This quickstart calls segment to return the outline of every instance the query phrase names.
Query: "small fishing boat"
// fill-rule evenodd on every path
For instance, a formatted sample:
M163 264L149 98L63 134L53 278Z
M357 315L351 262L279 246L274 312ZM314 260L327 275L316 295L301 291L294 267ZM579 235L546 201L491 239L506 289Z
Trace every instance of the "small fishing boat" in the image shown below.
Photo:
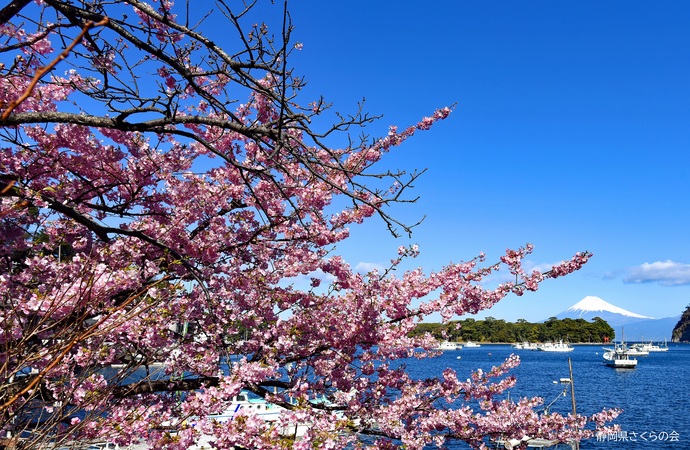
M521 342L517 342L512 344L513 348L520 350L538 350L538 344L532 342L525 341Z
M562 342L564 341L560 340L556 343L548 342L543 344L538 347L538 350L546 352L569 352L574 350L574 347L570 346L567 342Z
M644 348L640 347L636 345L627 346L623 345L623 351L625 351L628 355L629 356L636 357L643 356L647 356L649 355L649 351Z
M652 342L646 343L641 343L635 344L631 347L646 351L649 353L654 352L668 352L668 345L666 340L663 345L659 344L653 344Z
M611 367L625 369L635 368L638 362L637 359L631 357L627 349L624 344L615 344L615 348L605 348L605 352L603 356L606 364Z
M505 449L510 450L519 448L536 449L541 449L548 448L554 450L573 450L577 447L575 443L566 443L556 440L540 438L533 438L525 437L521 439L497 440L495 442L496 446L493 448L500 449Z
M638 362L637 359L631 357L636 353L630 349L626 344L624 338L624 329L622 328L620 343L614 344L614 348L604 348L605 352L603 356L606 364L611 367L628 369L636 367Z
M229 407L221 413L207 416L210 419L220 422L225 422L231 419L241 411L247 414L254 414L258 417L266 421L271 422L278 420L279 415L283 408L268 402L260 398L249 398L248 393L242 392L233 398Z
M273 423L277 423L280 415L285 409L277 405L271 403L261 398L252 398L244 391L233 397L231 404L227 409L221 413L206 416L207 418L220 423L226 422L232 420L237 414L249 415L253 415L267 422ZM299 437L304 435L309 427L305 424L295 424L285 427L279 431L282 436Z
M435 350L443 350L441 351L450 350L457 350L462 349L462 345L456 342L446 341L441 341L443 342L439 342Z

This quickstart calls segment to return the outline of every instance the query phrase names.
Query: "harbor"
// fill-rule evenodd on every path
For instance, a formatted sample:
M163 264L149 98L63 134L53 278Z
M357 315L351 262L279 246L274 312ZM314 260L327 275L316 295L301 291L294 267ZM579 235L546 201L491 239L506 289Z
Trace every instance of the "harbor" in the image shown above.
M545 406L557 398L550 409L568 415L572 407L569 396L562 397L561 378L568 377L568 358L572 360L573 378L578 414L591 415L605 408L619 408L624 411L613 423L620 425L620 432L581 442L580 449L613 450L646 449L686 449L690 441L690 416L686 415L690 408L690 397L687 392L687 382L690 378L690 344L668 343L668 351L650 352L648 356L642 357L634 370L613 368L606 365L603 356L609 346L601 344L573 344L574 350L564 353L535 351L516 349L509 344L483 344L479 351L464 351L446 352L437 358L421 363L406 359L407 367L417 379L435 373L440 373L447 365L463 375L477 368L488 370L499 363L512 353L521 356L521 365L511 372L517 377L517 384L509 393L511 398L539 396L544 398ZM448 449L463 450L470 448L463 444L453 444Z

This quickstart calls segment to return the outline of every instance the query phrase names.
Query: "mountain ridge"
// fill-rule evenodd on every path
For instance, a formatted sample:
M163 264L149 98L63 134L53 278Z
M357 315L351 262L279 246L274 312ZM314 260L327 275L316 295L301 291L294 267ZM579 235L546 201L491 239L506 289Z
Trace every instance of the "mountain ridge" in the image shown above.
M617 335L622 333L625 328L625 337L626 341L659 340L670 339L675 324L680 316L657 319L627 310L607 302L597 296L588 296L554 317L561 319L577 319L581 318L589 321L595 317L599 317L604 320L617 331Z
M600 298L595 296L588 296L566 310L569 312L579 312L582 314L598 311L603 312L608 312L634 318L645 319L655 319L652 317L646 316L629 311L607 302Z

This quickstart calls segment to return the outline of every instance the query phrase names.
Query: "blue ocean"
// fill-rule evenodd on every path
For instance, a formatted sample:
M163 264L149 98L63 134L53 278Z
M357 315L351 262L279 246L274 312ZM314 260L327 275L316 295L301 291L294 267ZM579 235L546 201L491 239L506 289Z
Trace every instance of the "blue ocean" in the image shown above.
M546 404L553 402L551 410L566 414L572 410L570 390L563 396L565 385L553 382L569 376L568 358L571 358L577 413L590 415L604 408L620 407L624 412L614 421L623 428L620 433L581 442L580 448L602 450L653 449L690 449L690 344L669 344L669 351L638 358L638 366L634 369L614 369L604 364L602 347L597 345L575 345L575 350L566 354L514 349L509 345L489 345L446 352L437 358L419 361L411 359L405 362L414 379L439 375L447 366L456 370L460 379L468 377L473 370L480 368L487 370L500 363L513 352L521 357L521 365L513 371L517 378L517 384L510 392L511 397L536 396L544 398ZM469 448L463 444L450 444L449 448L460 449Z
M511 372L517 377L517 385L508 393L512 398L541 396L547 405L551 404L551 410L567 415L572 409L571 395L568 385L560 383L561 378L569 378L569 359L571 360L577 413L591 415L605 408L619 407L624 411L615 421L622 429L620 433L584 441L580 444L580 449L609 450L650 449L654 450L673 449L690 449L690 344L669 344L669 351L637 358L639 363L635 369L614 369L604 364L603 349L600 345L574 345L574 351L566 353L554 353L515 349L509 345L482 344L481 347L447 351L435 358L419 360L413 358L397 361L407 366L407 370L414 379L421 379L438 376L448 367L454 369L461 380L469 377L478 367L485 371L502 363L512 352L520 356L522 364ZM469 448L465 443L450 443L446 444L452 450L465 450Z

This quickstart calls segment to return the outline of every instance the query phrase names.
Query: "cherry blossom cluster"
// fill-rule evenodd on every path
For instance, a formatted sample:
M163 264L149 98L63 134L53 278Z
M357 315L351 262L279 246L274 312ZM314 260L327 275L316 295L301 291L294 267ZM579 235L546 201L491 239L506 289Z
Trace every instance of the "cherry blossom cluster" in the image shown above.
M56 18L54 22L11 20L0 28L5 42L0 77L0 104L3 108L28 93L1 125L0 144L0 320L0 361L8 382L1 384L0 426L6 431L38 411L47 419L35 431L49 439L103 439L124 445L143 439L154 448L185 449L208 438L216 448L399 448L419 449L455 438L480 448L491 437L553 436L563 440L585 438L614 418L617 411L605 411L587 418L537 414L542 399L507 400L503 394L517 383L510 373L520 362L516 356L487 372L477 371L465 379L450 369L432 379L413 379L402 360L437 356L432 336L410 337L417 324L437 313L445 319L490 308L508 295L537 290L542 282L577 271L592 255L585 251L543 273L525 271L522 264L532 246L507 251L496 264L487 264L485 254L427 273L421 268L402 271L401 265L421 252L416 245L395 249L387 269L360 274L337 252L351 227L377 216L394 225L386 210L409 186L402 175L381 168L387 155L419 131L428 130L452 112L444 107L401 131L393 125L384 137L357 145L349 138L341 149L325 145L325 135L369 123L361 116L321 134L311 123L326 109L322 100L298 106L300 80L283 66L290 40L286 31L279 46L264 25L250 26L240 40L241 51L229 53L182 20L184 11L169 1L96 2L87 7L61 1L39 2L25 7L24 16ZM227 410L240 391L248 391L283 409L277 425L245 412L222 424L207 417ZM80 28L80 23L110 14L112 21L85 36L64 64L39 79L34 76ZM489 289L483 283L498 270L507 270L516 280ZM308 424L305 436L295 442L280 433L294 424ZM231 23L239 24L246 13L224 13ZM381 189L366 184L372 178L390 183ZM18 377L31 368L35 374Z

